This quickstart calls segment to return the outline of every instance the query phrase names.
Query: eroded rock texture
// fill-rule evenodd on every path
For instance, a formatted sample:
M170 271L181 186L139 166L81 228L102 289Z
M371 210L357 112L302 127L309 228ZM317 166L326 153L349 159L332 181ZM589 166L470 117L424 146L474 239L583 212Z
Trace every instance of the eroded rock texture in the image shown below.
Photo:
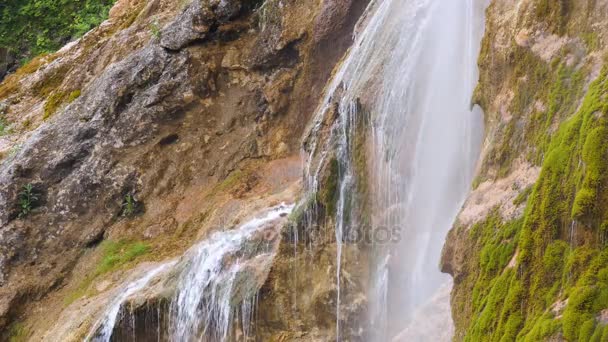
M455 226L448 237L444 252L442 269L454 277L452 307L457 341L513 341L599 341L608 337L608 331L601 317L607 305L608 284L604 276L606 255L606 179L603 175L606 165L606 67L604 57L608 37L605 1L587 1L496 0L490 2L486 20L486 32L479 61L480 81L474 99L485 111L486 137L478 178Z
M211 231L233 226L244 216L279 201L296 201L301 173L298 156L302 135L332 69L350 43L353 26L366 5L366 0L334 1L254 0L195 0L188 2L161 0L119 0L103 25L54 54L40 57L8 76L0 86L0 111L10 128L0 139L0 326L4 337L16 333L37 339L59 324L57 313L91 301L108 296L110 289L121 282L138 263L174 257ZM293 325L278 314L284 307L271 308L289 285L288 281L269 286L266 306L274 315L268 335L278 336ZM145 252L118 262L108 256L106 242L139 241L146 246ZM329 255L318 265L320 293L328 298L313 302L331 312L332 274L326 271ZM312 277L301 287L312 287Z

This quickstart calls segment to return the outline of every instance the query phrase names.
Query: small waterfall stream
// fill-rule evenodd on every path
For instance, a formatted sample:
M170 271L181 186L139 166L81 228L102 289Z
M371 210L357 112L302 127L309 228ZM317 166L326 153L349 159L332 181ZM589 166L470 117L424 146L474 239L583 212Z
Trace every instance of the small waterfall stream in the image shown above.
M392 244L373 238L373 265L369 297L368 321L371 325L371 340L385 342L400 334L420 307L432 298L437 291L449 281L449 277L439 272L438 265L443 242L469 190L480 149L483 130L482 112L477 107L472 110L470 103L477 77L476 61L482 37L484 0L378 0L372 2L354 44L328 88L324 100L318 110L308 138L307 175L309 193L318 189L320 171L333 150L339 165L339 189L336 219L337 261L336 339L341 341L341 287L342 249L345 233L361 223L353 220L357 215L356 178L369 175L372 237L390 234ZM354 151L360 122L369 116L369 137L365 151L367 174L363 175L354 165ZM327 138L323 137L324 124L336 106L338 114Z
M290 213L294 206L281 205L267 212L264 216L251 220L236 230L219 233L191 249L186 255L187 263L180 276L177 295L171 304L170 334L173 341L225 341L229 336L233 323L240 313L242 319L241 326L243 334L247 337L253 313L255 296L265 281L273 261L279 239L279 230L275 227L264 229L266 225Z
M292 212L293 205L282 204L268 210L260 216L252 219L236 229L217 232L191 248L179 261L172 261L153 268L142 277L126 285L101 318L93 327L86 341L111 342L115 326L122 315L132 313L128 307L129 300L145 289L154 278L165 276L160 282L174 282L177 277L176 289L169 307L169 316L168 333L158 333L160 341L162 336L171 341L209 341L246 340L249 335L258 292L266 280L278 248L281 226L277 221Z
M170 261L172 262L164 263L150 270L142 277L126 285L126 286L115 299L103 315L100 321L95 324L89 335L85 339L85 341L90 341L101 342L110 341L113 331L122 309L128 298L137 293L146 287L150 281L166 270L175 265L175 261Z

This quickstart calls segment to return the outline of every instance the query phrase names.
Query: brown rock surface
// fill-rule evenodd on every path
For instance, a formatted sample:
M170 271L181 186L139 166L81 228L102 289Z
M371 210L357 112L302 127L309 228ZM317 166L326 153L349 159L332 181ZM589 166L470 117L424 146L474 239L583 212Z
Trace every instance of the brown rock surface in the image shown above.
M352 28L367 1L311 1L267 0L262 9L256 9L254 1L195 0L184 7L175 1L120 0L112 10L108 21L56 53L36 60L5 79L0 86L0 102L12 129L10 134L0 137L0 292L0 330L17 321L23 322L28 334L37 336L51 327L70 299L93 274L104 255L99 243L105 240L145 241L153 251L115 271L98 277L84 294L108 293L113 287L105 282L119 283L139 261L154 261L176 256L215 227L238 223L239 217L279 200L273 195L295 187L301 176L299 157L288 157L299 151L301 136L333 67L350 43ZM20 217L19 198L24 185L32 184L38 199L29 215ZM125 196L130 195L139 203L136 216L122 217ZM324 289L317 289L320 306L331 297L329 279ZM287 199L295 200L297 191L293 189ZM158 37L150 27L162 28ZM322 271L323 276L333 280L333 274Z

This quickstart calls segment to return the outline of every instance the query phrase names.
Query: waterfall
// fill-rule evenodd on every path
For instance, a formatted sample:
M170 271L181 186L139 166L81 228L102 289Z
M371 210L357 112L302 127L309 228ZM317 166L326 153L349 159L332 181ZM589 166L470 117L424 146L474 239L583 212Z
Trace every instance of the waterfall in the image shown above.
M252 335L251 328L258 292L266 280L275 257L280 240L281 225L277 222L292 211L293 205L281 204L266 211L260 216L252 219L235 229L216 232L206 239L190 248L178 262L173 261L161 265L151 270L139 279L126 285L85 340L104 342L110 341L119 317L132 309L126 307L130 299L145 289L153 279L164 275L163 283L176 283L168 314L169 318L168 334L160 333L160 319L158 329L158 336L166 336L171 341L212 341L245 340Z
M444 240L469 190L480 149L483 129L482 113L478 107L471 109L470 101L477 78L476 62L482 34L484 5L481 0L377 0L370 4L354 44L327 89L325 97L318 110L307 140L306 184L310 193L318 191L320 172L330 153L334 152L339 164L336 222L337 258L337 293L336 318L337 340L341 340L341 288L342 246L346 232L361 223L355 221L357 206L356 178L369 176L371 212L373 263L369 297L368 321L371 326L371 340L386 341L400 334L421 306L429 301L440 288L449 282L449 277L439 272L438 265ZM367 172L364 176L354 165L355 142L362 118L369 121L368 138L365 149ZM325 123L333 108L337 108L337 114L327 138L323 137ZM376 237L390 234L390 243Z
M241 327L243 335L248 336L253 310L253 305L258 291L265 281L275 256L278 245L280 228L275 225L267 226L281 217L288 215L294 207L290 205L281 205L268 211L262 217L253 219L235 230L215 234L209 239L191 249L186 255L187 263L179 279L177 295L171 304L170 336L173 341L227 341L239 312L242 317Z
M119 294L105 312L100 320L94 325L89 334L84 341L105 342L110 341L115 326L122 311L121 310L127 301L128 298L142 290L149 284L151 280L175 265L174 261L164 263L150 270L142 277L132 282L127 284L124 288L120 290Z

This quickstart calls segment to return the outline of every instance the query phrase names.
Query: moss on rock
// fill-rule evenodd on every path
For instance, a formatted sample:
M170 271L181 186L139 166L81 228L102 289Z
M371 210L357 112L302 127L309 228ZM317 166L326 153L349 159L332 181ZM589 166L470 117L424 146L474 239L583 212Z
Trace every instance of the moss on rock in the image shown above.
M608 308L608 251L605 247L605 232L602 223L608 221L608 183L606 177L608 141L605 118L608 113L608 70L604 69L598 78L590 85L582 105L575 115L565 121L550 140L540 176L528 199L524 216L517 221L504 222L496 212L471 229L468 237L474 263L469 266L462 279L458 279L454 297L454 310L464 310L456 314L456 321L464 341L538 341L560 336L569 341L602 340L605 328L598 318L601 311ZM552 309L558 301L566 304L562 311ZM466 303L466 291L472 291L472 303Z

